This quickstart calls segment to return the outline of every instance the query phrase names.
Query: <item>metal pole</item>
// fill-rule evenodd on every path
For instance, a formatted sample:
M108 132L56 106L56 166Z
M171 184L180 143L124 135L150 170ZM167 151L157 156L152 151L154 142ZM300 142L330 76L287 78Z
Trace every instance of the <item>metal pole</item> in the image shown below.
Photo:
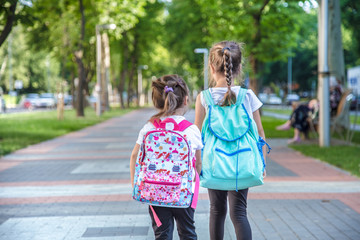
M208 89L209 85L208 84L208 51L207 48L205 52L204 50L204 88L205 90Z
M140 65L137 70L138 70L138 105L141 106L141 102L140 100L142 92L142 70Z
M49 56L48 54L46 59L47 75L47 92L50 93L50 63Z
M96 114L97 116L101 116L101 93L102 89L101 82L101 44L101 37L98 24L96 27L96 66L97 84L96 90L97 94L96 110Z
M319 47L321 48L322 56L321 55L322 60L319 64L321 69L319 75L319 93L321 94L320 98L320 128L319 145L322 147L330 147L330 118L329 95L329 79L328 56L328 0L322 0L321 10L321 18L322 24L318 24L322 26L322 28L318 30L321 31L322 37L321 36L322 43Z

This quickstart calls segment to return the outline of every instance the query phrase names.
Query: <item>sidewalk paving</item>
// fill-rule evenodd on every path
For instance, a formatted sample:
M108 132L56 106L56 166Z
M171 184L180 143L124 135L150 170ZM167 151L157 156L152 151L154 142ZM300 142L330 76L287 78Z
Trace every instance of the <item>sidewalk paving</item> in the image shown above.
M138 132L147 119L155 112L151 109L141 109L79 131L17 151L0 159L0 240L43 240L106 239L110 240L133 239L154 239L146 205L131 200L131 187L129 179L129 157L136 140ZM360 179L327 164L301 154L287 147L285 139L268 139L273 149L268 159L266 183L262 186L249 189L248 214L253 233L253 240L302 239L308 240L315 239L323 240L330 239L360 239ZM201 189L200 197L195 219L199 240L209 240L208 228L209 204L206 189ZM235 239L233 227L229 218L227 218L225 240ZM190 121L194 121L194 112L190 111L187 116Z

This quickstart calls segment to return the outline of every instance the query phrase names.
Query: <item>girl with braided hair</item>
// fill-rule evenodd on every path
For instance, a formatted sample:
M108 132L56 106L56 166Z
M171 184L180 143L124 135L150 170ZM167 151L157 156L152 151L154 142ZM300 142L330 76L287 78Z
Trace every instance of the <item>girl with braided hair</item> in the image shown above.
M241 75L242 54L240 44L230 41L223 41L213 45L209 54L209 65L211 76L211 80L212 86L209 90L214 103L224 107L232 105L236 103L237 96L240 91L241 87L234 84L234 78ZM235 191L227 191L207 188L210 201L210 221L209 225L210 237L213 240L223 239L224 235L224 224L227 212L227 197L229 200L229 208L230 216L236 232L237 239L252 239L251 227L247 218L247 200L248 188ZM252 90L247 89L243 104L251 120L255 121L259 135L265 140L265 135L260 118L259 109L262 105L261 101L258 99ZM195 123L201 131L206 114L209 110L202 91L197 97L195 111ZM203 166L210 163L211 159L202 159ZM246 161L249 159L239 159L239 161ZM265 148L263 148L263 153L265 157ZM265 177L266 173L265 170L263 176Z

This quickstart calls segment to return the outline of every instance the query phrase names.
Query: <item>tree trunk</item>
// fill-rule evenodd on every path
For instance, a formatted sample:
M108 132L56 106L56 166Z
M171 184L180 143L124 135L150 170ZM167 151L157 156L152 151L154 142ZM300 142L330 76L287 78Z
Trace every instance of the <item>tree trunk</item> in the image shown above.
M83 1L79 0L79 8L81 15L81 31L80 40L78 45L78 49L75 53L75 59L78 66L78 76L79 82L78 80L77 97L76 111L78 117L83 117L84 115L84 90L83 92L85 81L86 83L85 69L83 61L83 56L84 50L83 43L85 35L85 21L84 10Z
M102 33L102 48L103 64L103 78L103 83L102 87L103 91L103 98L102 100L104 104L104 108L103 109L108 111L110 108L109 101L109 97L110 75L109 71L110 67L110 52L109 41L108 37L106 33Z
M15 18L15 14L16 6L18 1L16 0L17 1L12 1L12 2L9 9L9 13L7 16L6 22L2 32L1 31L0 38L0 48L2 44L3 44L10 33L12 29Z
M258 12L252 14L252 17L254 21L254 27L256 30L256 32L252 38L252 46L255 50L261 41L261 17L264 10L267 4L268 5L270 1L271 0L265 0L261 6ZM252 52L251 54L250 52L250 62L253 73L250 77L249 85L250 89L252 89L255 94L258 94L259 89L258 88L258 75L257 77L259 70L259 61L256 57L256 52Z
M252 71L252 73L249 78L249 88L253 90L253 91L257 96L258 92L258 78L257 80L258 66L259 66L258 61L254 56L252 53L249 58Z
M126 77L128 73L128 72L129 52L127 34L127 32L125 32L121 35L123 35L122 46L121 46L123 54L121 56L121 65L120 80L118 88L119 90L120 100L120 104L121 108L125 108L123 96L124 88L126 80ZM129 96L128 94L128 98L129 100Z
M329 28L328 35L329 47L328 60L330 73L336 77L341 83L343 86L345 79L345 74L344 57L342 41L341 25L341 21L340 2L337 0L329 0L329 15L328 13L329 19Z
M136 96L139 96L137 92L137 86L135 91L133 90L134 84L134 76L137 68L138 62L138 57L136 52L137 50L137 35L135 34L133 42L133 51L131 54L131 68L129 73L128 90L128 107L130 107L130 97L133 92L137 93L136 94Z
M82 57L76 57L76 62L78 66L78 85L76 90L77 94L76 101L76 108L77 116L79 117L83 117L84 115L84 89L85 69L83 64ZM80 55L80 53L76 53L79 55Z

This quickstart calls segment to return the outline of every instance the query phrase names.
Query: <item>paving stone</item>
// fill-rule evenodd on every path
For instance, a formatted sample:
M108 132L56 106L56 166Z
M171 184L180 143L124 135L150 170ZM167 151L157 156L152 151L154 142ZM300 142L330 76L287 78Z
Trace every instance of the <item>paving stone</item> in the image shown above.
M138 203L130 199L131 188L129 183L93 182L99 180L129 180L129 157L136 140L138 131L147 120L156 112L152 109L141 109L65 136L36 145L4 157L0 161L20 162L0 172L0 197L0 201L5 200L11 201L0 205L0 240L50 240L101 239L114 240L133 239L137 240L154 239L147 205ZM267 168L270 180L265 185L251 189L252 198L248 200L248 216L254 240L297 239L312 240L342 239L360 240L360 216L359 203L360 181L317 161L302 156L287 147L285 139L269 139L276 157L281 153L284 159L299 163L298 165L286 164L285 160L275 159L270 155ZM195 225L199 240L209 240L209 200L199 200L195 215ZM234 228L228 214L225 224L225 240L236 239ZM38 204L15 203L19 199L32 200L42 197ZM107 200L114 195L125 196L118 201ZM186 115L190 121L194 119L194 111L190 110ZM297 171L303 166L302 161L306 161L307 170ZM317 175L314 169L324 171L322 175ZM325 194L326 198L319 198L320 193ZM175 229L174 240L179 239ZM206 189L201 189L201 193L206 194ZM300 199L293 199L294 194ZM38 185L37 182L49 184ZM52 202L45 203L51 198ZM17 182L16 186L10 185Z

